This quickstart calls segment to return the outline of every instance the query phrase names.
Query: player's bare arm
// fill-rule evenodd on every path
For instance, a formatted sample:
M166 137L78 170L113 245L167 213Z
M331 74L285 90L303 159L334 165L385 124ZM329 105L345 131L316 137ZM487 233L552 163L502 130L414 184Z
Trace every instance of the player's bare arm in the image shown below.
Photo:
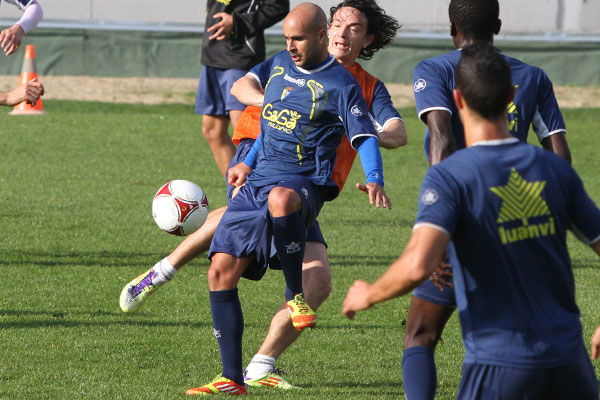
M600 353L600 326L598 326L595 331L595 332L592 337L591 342L591 357L592 359L596 359L599 357Z
M572 159L569 146L568 145L565 134L563 132L559 132L543 139L541 143L544 149L551 151L558 155L564 159L570 164L572 163Z
M27 100L28 104L34 105L44 93L44 87L40 81L36 78L28 82L23 83L16 88L8 92L0 92L0 105L9 106L13 106Z
M214 15L215 20L221 18L218 22L208 28L207 27L207 32L211 33L211 36L209 36L209 41L214 39L218 40L222 40L229 36L233 30L233 19L232 15L224 12L216 13Z
M430 139L430 165L434 165L436 164L456 151L456 145L452 129L451 120L451 116L449 112L441 110L432 110L427 115L427 125L429 129Z
M449 234L428 226L421 226L414 230L407 246L402 254L378 280L372 284L357 280L349 290L343 305L342 313L349 319L353 319L357 311L365 310L379 303L407 293L428 278L430 274L434 272L450 240Z
M396 119L388 122L384 128L384 130L378 133L379 139L379 147L387 149L395 149L403 146L407 144L407 133L406 128L403 121Z
M257 80L253 76L245 75L234 83L231 90L231 94L235 96L239 101L247 105L262 107L264 100L264 91Z

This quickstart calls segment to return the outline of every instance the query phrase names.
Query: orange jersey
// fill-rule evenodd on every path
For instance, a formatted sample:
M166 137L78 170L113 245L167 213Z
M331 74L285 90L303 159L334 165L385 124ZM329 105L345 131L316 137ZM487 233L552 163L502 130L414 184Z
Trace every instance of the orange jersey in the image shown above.
M237 146L242 139L256 139L260 132L260 126L261 108L253 106L248 106L241 115L236 126L232 139ZM332 178L341 191L350 172L357 153L351 146L346 136L344 136L337 151L336 161L332 175ZM361 87L368 109L371 108L375 86L378 80L362 68L357 62L351 67L346 67L358 82Z

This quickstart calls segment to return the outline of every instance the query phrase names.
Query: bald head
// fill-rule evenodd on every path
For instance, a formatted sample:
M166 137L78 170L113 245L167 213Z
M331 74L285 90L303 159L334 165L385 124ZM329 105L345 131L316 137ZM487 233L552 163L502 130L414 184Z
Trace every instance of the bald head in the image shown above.
M327 18L325 13L318 5L308 2L300 4L290 11L284 21L284 26L286 23L291 24L297 24L301 25L306 29L314 30L327 29Z
M309 67L317 64L325 60L328 56L327 45L327 18L323 10L318 5L307 2L300 4L290 11L284 21L283 28L283 32L286 39L287 50L290 54L294 63L298 66L303 67Z

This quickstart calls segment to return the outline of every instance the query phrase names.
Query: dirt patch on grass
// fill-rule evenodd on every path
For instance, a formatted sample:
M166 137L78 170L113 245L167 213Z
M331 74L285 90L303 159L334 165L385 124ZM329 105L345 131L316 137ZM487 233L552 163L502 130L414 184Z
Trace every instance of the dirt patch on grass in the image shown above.
M163 104L174 103L193 104L198 80L185 78L117 78L74 76L46 76L40 78L46 89L45 99L53 99L151 104ZM564 108L593 107L600 107L600 86L584 87L573 87L561 86L554 89L560 106ZM386 84L394 103L398 107L414 107L414 101L411 84ZM15 76L0 75L0 90L4 91L11 90L19 83L19 78Z

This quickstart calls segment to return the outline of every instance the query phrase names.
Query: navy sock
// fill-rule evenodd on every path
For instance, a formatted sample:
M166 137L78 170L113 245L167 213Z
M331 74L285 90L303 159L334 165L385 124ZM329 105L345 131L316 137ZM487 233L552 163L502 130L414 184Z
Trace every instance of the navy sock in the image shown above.
M302 285L302 263L304 255L306 236L306 230L302 216L299 212L294 212L286 216L273 218L273 234L276 250L277 250L288 290L286 290L286 300L291 300L290 293L297 294L303 292Z
M402 361L403 381L406 400L434 399L437 386L437 380L436 369L434 359L434 352L429 347L423 346L408 347L404 352Z
M243 315L238 295L238 288L219 291L210 291L209 293L212 317L213 321L213 332L218 341L223 369L222 375L240 385L244 385L242 367L242 338L244 327Z

